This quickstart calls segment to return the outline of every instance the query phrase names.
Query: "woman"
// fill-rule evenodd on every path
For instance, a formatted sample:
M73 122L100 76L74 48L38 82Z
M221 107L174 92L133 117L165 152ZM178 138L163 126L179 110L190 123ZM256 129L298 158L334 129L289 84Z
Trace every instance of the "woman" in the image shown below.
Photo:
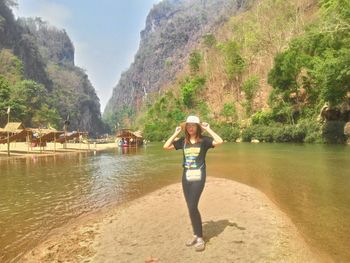
M198 209L198 204L200 196L204 188L206 176L206 169L205 158L207 150L223 143L223 139L210 128L208 123L200 123L198 116L188 116L187 120L179 126L176 129L174 133L164 144L163 148L168 150L173 149L183 149L183 168L182 183L183 191L189 212L193 230L193 237L185 244L188 246L194 245L196 251L201 251L205 249L205 243L203 239L201 216ZM182 130L185 130L185 136L174 142L174 140ZM202 135L202 131L206 131L213 137L204 136Z

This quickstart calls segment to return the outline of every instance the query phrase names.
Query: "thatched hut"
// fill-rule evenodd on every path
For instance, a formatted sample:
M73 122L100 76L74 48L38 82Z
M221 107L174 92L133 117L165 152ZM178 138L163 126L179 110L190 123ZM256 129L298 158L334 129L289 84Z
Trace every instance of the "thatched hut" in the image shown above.
M62 131L58 131L55 129L44 129L32 128L30 129L33 135L31 139L31 146L34 147L38 146L45 147L48 142L52 142L58 139L60 135L64 134L64 132Z
M27 140L27 137L31 135L31 131L26 129L22 123L20 122L10 122L2 129L0 129L0 144L5 144L9 141L10 142L16 141L18 142Z
M116 136L119 140L119 146L124 147L135 147L143 144L143 138L141 132L142 131L137 131L133 132L129 129L121 129L121 130L117 132Z

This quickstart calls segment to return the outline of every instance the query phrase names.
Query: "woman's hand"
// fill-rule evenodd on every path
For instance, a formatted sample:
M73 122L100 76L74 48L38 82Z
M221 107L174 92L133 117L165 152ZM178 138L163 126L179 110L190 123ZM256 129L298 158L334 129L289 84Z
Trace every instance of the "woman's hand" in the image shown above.
M163 146L164 149L169 150L174 149L174 145L172 144L174 140L181 131L182 130L181 126L177 126L173 135L167 140Z
M202 129L206 131L209 129L210 129L210 125L208 123L204 122L202 122L201 125Z
M181 126L177 126L175 130L174 134L178 135L181 131L182 130Z
M201 125L202 129L206 131L212 136L214 140L213 141L213 145L215 146L223 143L223 142L222 138L211 129L208 123L204 122Z

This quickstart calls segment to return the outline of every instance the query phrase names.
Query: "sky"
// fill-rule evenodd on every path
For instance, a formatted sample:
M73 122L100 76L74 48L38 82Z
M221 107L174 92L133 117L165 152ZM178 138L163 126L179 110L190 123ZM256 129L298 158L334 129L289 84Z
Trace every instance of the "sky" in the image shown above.
M44 20L57 27L66 30L75 47L75 64L81 68L85 69L93 85L100 100L102 113L112 93L113 87L116 85L122 72L126 70L133 61L134 57L139 46L140 36L140 31L144 28L147 15L153 5L162 0L18 0L18 7L13 10L16 16L27 17L40 17Z

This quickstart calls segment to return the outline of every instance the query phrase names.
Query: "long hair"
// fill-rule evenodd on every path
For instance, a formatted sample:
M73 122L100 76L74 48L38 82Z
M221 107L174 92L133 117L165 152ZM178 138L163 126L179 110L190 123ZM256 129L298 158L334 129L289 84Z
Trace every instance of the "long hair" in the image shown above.
M198 143L202 141L202 130L199 124L197 122L196 124L197 128L196 135L196 143ZM187 123L185 126L185 140L186 144L191 144L190 139L191 136L190 135L187 130Z

